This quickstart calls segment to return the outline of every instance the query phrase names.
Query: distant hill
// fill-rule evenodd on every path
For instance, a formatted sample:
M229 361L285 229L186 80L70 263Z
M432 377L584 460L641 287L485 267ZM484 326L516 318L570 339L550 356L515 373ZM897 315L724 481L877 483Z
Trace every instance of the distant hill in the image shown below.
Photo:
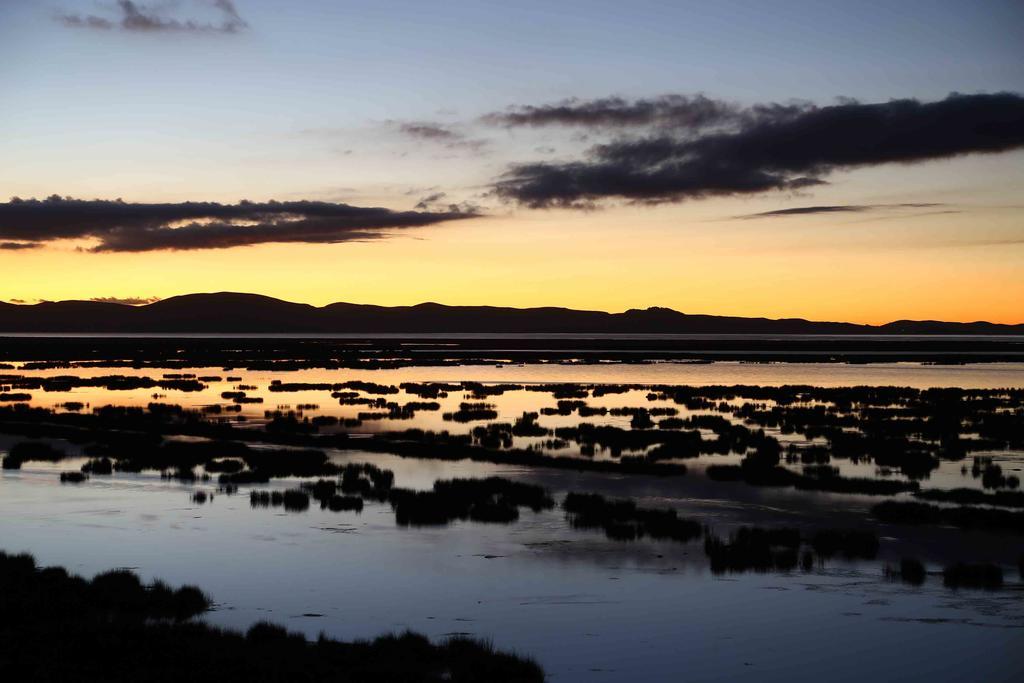
M0 332L159 333L593 333L680 334L1007 334L1024 335L1024 324L1006 325L983 322L953 323L934 321L898 321L879 326L834 322L817 322L800 319L776 319L684 314L667 308L630 309L622 314L551 307L519 309L484 306L449 306L433 303L394 307L338 303L320 307L294 303L259 295L225 292L179 296L140 306L88 301L46 302L30 305L0 303Z

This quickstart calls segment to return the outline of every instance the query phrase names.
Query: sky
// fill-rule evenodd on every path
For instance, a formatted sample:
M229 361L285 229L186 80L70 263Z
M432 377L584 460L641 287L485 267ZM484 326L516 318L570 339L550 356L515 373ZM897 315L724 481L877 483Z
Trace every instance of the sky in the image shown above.
M686 312L880 323L904 318L1024 323L1024 5L1016 0L967 3L956 0L720 2L560 2L261 0L0 0L0 301L93 299L140 302L192 292L245 291L308 303L550 305L614 311L662 305Z

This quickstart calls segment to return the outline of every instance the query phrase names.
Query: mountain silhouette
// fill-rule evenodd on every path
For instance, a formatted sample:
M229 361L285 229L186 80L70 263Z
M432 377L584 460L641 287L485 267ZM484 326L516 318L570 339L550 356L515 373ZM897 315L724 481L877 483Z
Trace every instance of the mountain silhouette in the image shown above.
M878 326L838 322L816 322L798 318L778 319L686 314L666 308L631 309L622 313L543 307L526 309L486 306L448 306L435 303L390 307L339 302L319 307L254 294L223 292L177 296L141 306L91 301L44 302L33 305L0 303L0 332L153 333L326 333L537 333L698 334L965 334L1024 334L1024 324L1010 325L981 322L961 323L901 320Z

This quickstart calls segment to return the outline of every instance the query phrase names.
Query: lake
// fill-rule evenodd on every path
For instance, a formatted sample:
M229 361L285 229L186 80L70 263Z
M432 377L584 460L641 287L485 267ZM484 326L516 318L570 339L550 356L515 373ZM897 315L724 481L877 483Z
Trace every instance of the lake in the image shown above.
M415 383L630 385L619 392L586 397L587 409L609 409L586 420L627 432L636 411L676 410L675 417L689 419L716 411L649 396L649 385L687 386L950 387L985 390L1024 386L1024 363L957 365L715 362L693 363L407 367L390 370L251 370L201 367L168 370L86 367L0 371L4 375L30 378L187 375L208 378L200 391L79 386L64 390L31 390L28 405L54 410L54 415L85 414L104 405L145 407L156 401L194 410L232 403L221 395L242 388L250 402L218 417L242 429L263 430L272 421L267 411L339 419L321 433L350 433L348 447L325 449L332 464L369 463L394 472L396 486L428 491L437 479L497 477L544 487L557 503L570 491L594 492L654 508L671 508L724 536L743 526L876 529L881 543L876 559L818 558L813 567L763 572L711 572L702 541L615 540L598 530L576 529L562 509L524 510L513 524L490 524L459 520L444 526L400 526L388 503L369 501L359 513L253 507L246 488L230 496L215 481L180 482L148 470L93 477L82 485L62 485L57 475L87 462L79 445L55 439L70 457L58 463L32 461L0 474L0 549L30 552L43 564L59 564L87 576L112 567L133 567L144 577L199 585L218 602L208 621L241 628L266 618L307 634L353 639L409 628L435 638L465 633L538 659L553 681L866 680L1017 680L1024 669L1024 595L1016 567L1022 537L980 530L878 525L870 516L878 497L710 480L703 472L708 465L740 463L743 454L705 454L685 459L686 476L656 476L466 460L421 459L360 448L360 440L407 428L470 434L475 426L514 420L524 412L549 410L536 420L551 431L581 423L578 413L560 414L555 394L523 388L481 398L464 389L436 398L441 407L406 418L359 418L366 405L339 403L330 390L272 391L273 382L327 384L361 381L388 386ZM881 470L875 463L833 459L840 476L918 483L932 489L987 489L958 461L943 460L923 478ZM944 564L964 559L1002 564L1008 580L1001 591L945 588L941 574ZM619 456L602 447L589 457L579 444L551 445L551 437L518 437L515 445L613 464ZM922 559L931 575L916 587L886 578L884 567L910 555ZM1003 448L971 452L1000 463L1004 474L1021 473L1024 452ZM465 402L492 405L494 417L465 423L443 418ZM818 441L766 427L768 436L801 451ZM297 487L299 479L285 478L251 488L278 491ZM425 400L404 390L385 398L402 403ZM24 438L0 433L0 453ZM207 492L213 500L195 503L194 492ZM804 464L787 462L783 466L799 473Z

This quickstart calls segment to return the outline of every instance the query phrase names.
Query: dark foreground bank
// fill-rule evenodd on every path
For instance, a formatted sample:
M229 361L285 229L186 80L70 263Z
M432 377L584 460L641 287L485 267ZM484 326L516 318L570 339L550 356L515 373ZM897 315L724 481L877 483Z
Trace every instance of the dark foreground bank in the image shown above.
M489 644L457 637L436 645L415 633L383 636L371 641L343 642L323 638L312 642L275 624L258 623L245 634L216 628L191 619L211 607L210 599L194 586L174 590L159 581L145 586L132 571L117 570L101 574L89 581L58 568L38 568L30 555L9 555L0 551L0 668L4 681L281 681L295 682L306 681L544 681L543 671L533 661L494 650Z

